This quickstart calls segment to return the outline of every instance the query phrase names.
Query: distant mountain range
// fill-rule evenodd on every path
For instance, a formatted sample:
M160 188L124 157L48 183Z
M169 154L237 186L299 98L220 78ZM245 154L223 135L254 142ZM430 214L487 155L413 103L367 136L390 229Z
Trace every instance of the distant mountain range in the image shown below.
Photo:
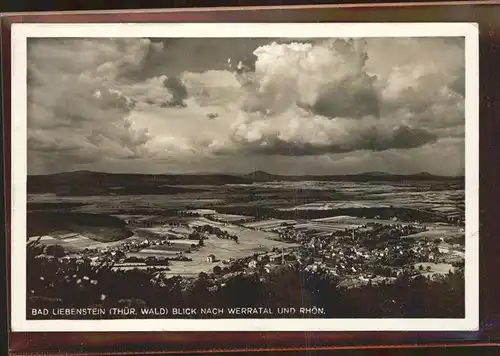
M408 175L398 175L382 172L368 172L359 174L343 175L277 175L262 171L255 171L246 175L230 174L136 174L107 173L87 171L75 171L45 175L29 175L27 179L28 193L54 193L60 195L73 196L92 195L169 194L200 192L203 188L186 187L192 185L200 185L250 184L256 182L297 181L336 181L343 182L398 181L461 181L464 177L437 176L426 172Z
M276 175L261 171L255 171L243 176L247 179L254 181L264 182L269 181L366 181L389 180L391 181L404 180L456 180L464 177L439 176L431 174L427 172L423 172L415 174L403 175L393 174L385 172L375 171L356 174L338 175Z

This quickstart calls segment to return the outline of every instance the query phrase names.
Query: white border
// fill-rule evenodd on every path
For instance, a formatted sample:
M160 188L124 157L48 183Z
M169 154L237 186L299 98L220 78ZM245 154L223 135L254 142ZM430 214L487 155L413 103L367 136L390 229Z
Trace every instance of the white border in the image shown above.
M479 207L478 202L479 178L479 85L478 74L479 54L477 25L469 23L327 23L267 23L263 24L249 23L189 23L125 24L13 24L11 63L12 67L11 198L11 325L12 331L162 331L470 331L479 330L479 300L478 253ZM266 37L295 37L299 38L348 37L465 37L466 69L466 169L465 177L466 223L466 262L465 267L466 311L464 319L230 319L208 320L191 319L77 320L26 320L26 238L27 122L27 41L28 37L105 37Z

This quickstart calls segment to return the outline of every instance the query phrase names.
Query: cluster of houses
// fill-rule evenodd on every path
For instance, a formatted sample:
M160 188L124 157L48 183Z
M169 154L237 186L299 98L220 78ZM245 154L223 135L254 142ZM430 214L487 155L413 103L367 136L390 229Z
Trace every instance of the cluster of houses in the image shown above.
M441 248L444 244L444 240L429 241L402 237L424 231L426 227L418 223L399 223L395 220L392 224L368 223L362 226L320 234L310 230L300 230L285 224L274 230L281 240L300 243L300 247L263 253L236 260L222 261L223 266L216 264L213 271L220 275L244 271L255 273L270 273L280 266L289 266L312 273L323 273L333 275L345 280L365 282L370 281L387 281L406 271L412 264L426 262L442 262L444 256L451 255L452 249L460 249L460 243L451 244L446 251ZM182 253L168 258L146 257L131 257L126 254L162 245L171 245L168 235L161 239L128 240L112 248L94 249L85 249L82 254L82 258L90 259L95 265L106 260L125 265L167 266L171 260L187 261L191 260ZM238 242L238 237L214 226L206 224L195 227L193 232L183 237L193 240L198 240L198 246L202 245L205 238L209 235ZM156 226L159 221L133 221L145 228ZM182 222L165 221L163 223L171 227L187 225ZM205 258L208 263L215 263L220 261L212 254Z
M102 258L109 257L113 257L113 259L123 256L128 252L136 252L141 250L152 246L169 245L172 243L165 239L161 240L155 240L145 239L138 241L140 240L127 241L115 246L112 248L86 248L81 252L82 256Z
M228 272L232 272L244 270L253 271L261 271L269 273L279 266L289 265L311 273L322 273L337 276L343 280L356 281L360 283L377 283L390 281L402 274L416 275L427 271L419 271L414 268L414 264L423 262L434 263L443 262L444 255L440 248L441 240L430 241L426 240L399 238L404 236L427 230L424 226L417 223L411 224L393 224L387 225L376 223L371 223L355 229L346 229L335 233L335 239L328 235L321 236L287 227L277 230L283 240L299 242L302 246L284 251L276 251L255 255L250 258L241 259L229 266ZM370 246L365 244L367 239L377 241L376 245Z
M394 239L426 231L426 227L417 223L411 224L391 224L389 225L377 223L369 223L361 227L354 229L347 229L344 235L354 240L378 240L376 241Z
M394 224L388 225L377 223L368 223L368 224L353 228L348 228L341 230L336 230L328 234L319 234L312 230L301 230L297 229L292 226L286 226L270 230L278 234L280 240L284 241L295 242L311 247L322 248L334 242L353 242L358 240L362 243L372 240L375 242L393 239L421 232L426 231L426 227L418 223L410 224Z
M280 229L271 230L274 232L278 233L279 239L283 241L303 242L307 237L307 235L304 231L298 230L292 227L288 226L285 227Z
M173 244L167 239L158 239L156 240L148 239L138 240L127 241L109 248L87 248L82 250L80 254L81 258L88 259L94 264L99 264L103 262L114 262L116 267L127 267L147 265L160 265L164 266L168 265L168 261L189 261L189 258L180 253L175 256L169 256L168 259L154 256L149 256L141 257L127 255L130 253L135 253L152 247L166 245L168 246ZM71 258L71 256L67 256L67 258Z

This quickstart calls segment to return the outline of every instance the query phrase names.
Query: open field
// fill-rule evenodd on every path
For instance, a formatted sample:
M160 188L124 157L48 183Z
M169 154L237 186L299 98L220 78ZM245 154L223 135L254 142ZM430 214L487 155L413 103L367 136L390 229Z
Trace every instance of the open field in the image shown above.
M145 249L141 250L141 252L149 251L152 253L159 252L157 253L170 252L184 252L190 249L192 245L197 245L197 241L184 241L188 243L174 243L170 245L165 245L151 246Z
M445 263L418 263L414 265L418 271L421 265L423 269L426 273L435 274L442 274L442 275L446 274L451 271L452 272L456 271L455 270L455 266L454 268L451 264ZM430 267L430 271L427 271L427 267Z
M355 208L373 208L390 207L390 204L380 204L379 202L367 201L368 202L360 201L339 201L335 202L324 202L312 203L293 207L289 208L285 208L279 209L284 211L303 210L330 210L334 209Z
M56 236L45 235L40 238L40 242L46 245L60 245L69 251L74 252L78 252L87 248L91 249L95 248L102 249L110 248L118 246L125 242L138 241L144 240L135 236L131 236L125 239L117 241L107 242L100 242L87 237L83 235L75 235L74 237L61 239ZM33 236L28 239L28 241L36 241L40 236Z
M449 254L449 255L456 256L462 259L465 258L465 250L464 252L463 247L461 248L455 248L450 245L446 243L442 243L439 247L439 251L442 253Z
M463 235L463 232L461 228L457 226L449 225L444 226L440 225L429 224L426 228L429 230L406 236L409 238L426 239L437 239L442 238L446 239L447 238L456 236Z
M194 189L204 189L195 193L181 193L173 195L116 195L62 196L49 193L28 195L28 209L56 209L59 203L65 210L120 215L146 215L155 214L164 216L170 214L169 209L193 211L202 214L222 213L216 207L221 206L234 206L271 207L283 210L317 210L351 208L376 208L387 207L410 208L434 211L439 214L455 214L463 212L464 191L460 181L418 181L408 182L400 181L382 182L302 181L292 182L281 181L246 184L236 184L212 186L189 186ZM233 212L223 212L229 215L240 215Z
M185 250L178 249L166 250L159 250L146 248L138 252L131 252L127 253L127 257L136 257L140 258L155 257L172 257L178 255L180 252L184 252Z
M190 193L174 195L131 195L123 196L119 195L115 196L58 196L50 194L36 194L28 196L28 211L30 208L30 203L55 203L66 205L69 203L81 203L77 206L75 206L70 210L88 213L105 213L111 215L147 215L152 214L163 215L172 215L168 209L179 209L202 208L203 206L224 202L220 199L214 198L212 193L208 192L204 198L202 194L194 194ZM48 209L50 206L46 204L44 209ZM56 204L52 208L57 208Z
M205 241L205 246L187 255L194 260L189 262L173 261L169 267L171 269L167 273L173 275L190 275L198 273L202 271L207 272L211 272L216 265L223 266L222 261L232 259L236 259L259 253L270 251L273 247L288 249L298 246L295 244L290 244L269 240L253 231L247 231L239 235L240 239L238 243L232 241L213 238ZM208 256L213 254L217 260L213 263L206 260Z
M316 231L321 232L330 232L338 230L352 229L359 228L362 224L354 224L332 223L334 224L328 223L321 223L312 221L306 223L293 225L296 229L300 229Z
M348 216L334 216L330 217L315 219L311 219L311 222L317 223L321 223L335 225L365 225L371 223L375 223L387 225L393 224L397 223L402 225L406 225L409 223L395 220L379 219L371 219L362 217Z
M214 213L214 217L222 221L227 222L235 222L243 220L248 219L248 216L232 214L222 214L216 213L215 215Z
M126 241L162 240L168 238L173 245L153 245L138 252L129 252L127 256L162 256L175 257L181 252L193 261L172 261L168 274L189 276L204 271L210 271L223 260L235 259L277 248L291 248L297 245L277 241L278 235L270 231L279 227L283 224L292 225L295 229L325 236L336 230L353 229L369 223L390 224L406 224L418 220L427 227L428 231L408 236L416 239L431 239L451 237L464 233L459 227L446 223L446 216L463 214L464 187L460 181L447 180L439 181L373 181L324 181L275 181L212 185L185 185L175 194L130 194L75 196L50 194L28 194L28 211L43 216L48 213L56 217L63 213L75 221L71 224L65 224L62 229L56 224L52 230L49 224L42 233L32 235L47 235L41 240L45 244L60 244L72 251L80 251L85 248L104 248L117 246ZM193 231L195 226L210 225L238 236L238 243L213 236L204 241L204 247L187 252L198 241L184 239ZM99 222L109 216L114 227L72 218L72 214L87 216L101 216ZM258 221L245 223L241 227L235 223L256 217ZM40 227L33 220L28 220L28 228ZM207 262L207 256L214 254L217 262ZM199 216L185 216L188 212Z
M208 272L212 271L214 266L218 265L222 266L222 260L236 259L248 256L257 253L268 252L274 247L288 249L298 246L297 244L291 244L273 240L277 235L272 233L247 229L239 226L231 225L226 225L223 223L214 222L204 218L195 218L190 223L191 226L201 226L206 224L218 227L232 234L236 234L239 238L237 243L231 240L221 239L214 237L204 241L204 246L186 255L193 261L173 261L169 267L171 271L165 272L171 275L180 275L189 276L203 271ZM206 260L209 255L214 255L217 261L213 263Z
M273 219L270 219L266 220L259 221L255 222L247 223L242 224L247 227L256 228L254 229L269 230L274 229L279 227L283 224L295 224L296 222L297 221L293 220Z
M194 276L201 272L211 272L216 265L223 266L222 261L232 259L236 259L249 256L257 253L270 252L273 248L288 249L299 246L297 244L287 243L276 241L277 235L273 233L248 229L238 226L220 222L215 222L202 217L197 218L190 218L189 223L190 229L185 229L186 233L191 232L193 227L207 225L214 226L226 231L231 234L236 234L239 238L237 242L212 236L208 239L204 240L204 246L199 248L192 249L189 253L187 251L191 249L192 245L197 245L197 241L193 240L171 240L171 245L158 245L147 247L137 252L128 252L126 257L134 257L145 258L153 256L161 258L168 257L172 258L177 256L181 253L193 261L171 261L168 271L163 272L169 275ZM208 262L207 257L211 255L215 256L215 262ZM132 269L132 266L124 266L123 269Z

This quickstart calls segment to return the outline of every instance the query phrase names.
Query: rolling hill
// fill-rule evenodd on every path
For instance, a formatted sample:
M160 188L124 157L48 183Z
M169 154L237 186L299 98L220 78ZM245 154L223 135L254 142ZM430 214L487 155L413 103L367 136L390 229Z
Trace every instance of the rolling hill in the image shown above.
M249 184L257 182L298 181L336 181L355 182L390 181L463 181L463 177L436 176L426 172L410 175L397 175L381 172L370 172L358 174L346 175L276 175L261 171L256 171L245 175L227 174L163 174L159 175L147 174L121 174L84 171L76 171L45 175L29 175L27 179L27 187L28 193L35 194L51 193L61 196L119 195L167 195L183 193L197 193L205 191L203 187L189 187L212 185L218 186L228 184Z

